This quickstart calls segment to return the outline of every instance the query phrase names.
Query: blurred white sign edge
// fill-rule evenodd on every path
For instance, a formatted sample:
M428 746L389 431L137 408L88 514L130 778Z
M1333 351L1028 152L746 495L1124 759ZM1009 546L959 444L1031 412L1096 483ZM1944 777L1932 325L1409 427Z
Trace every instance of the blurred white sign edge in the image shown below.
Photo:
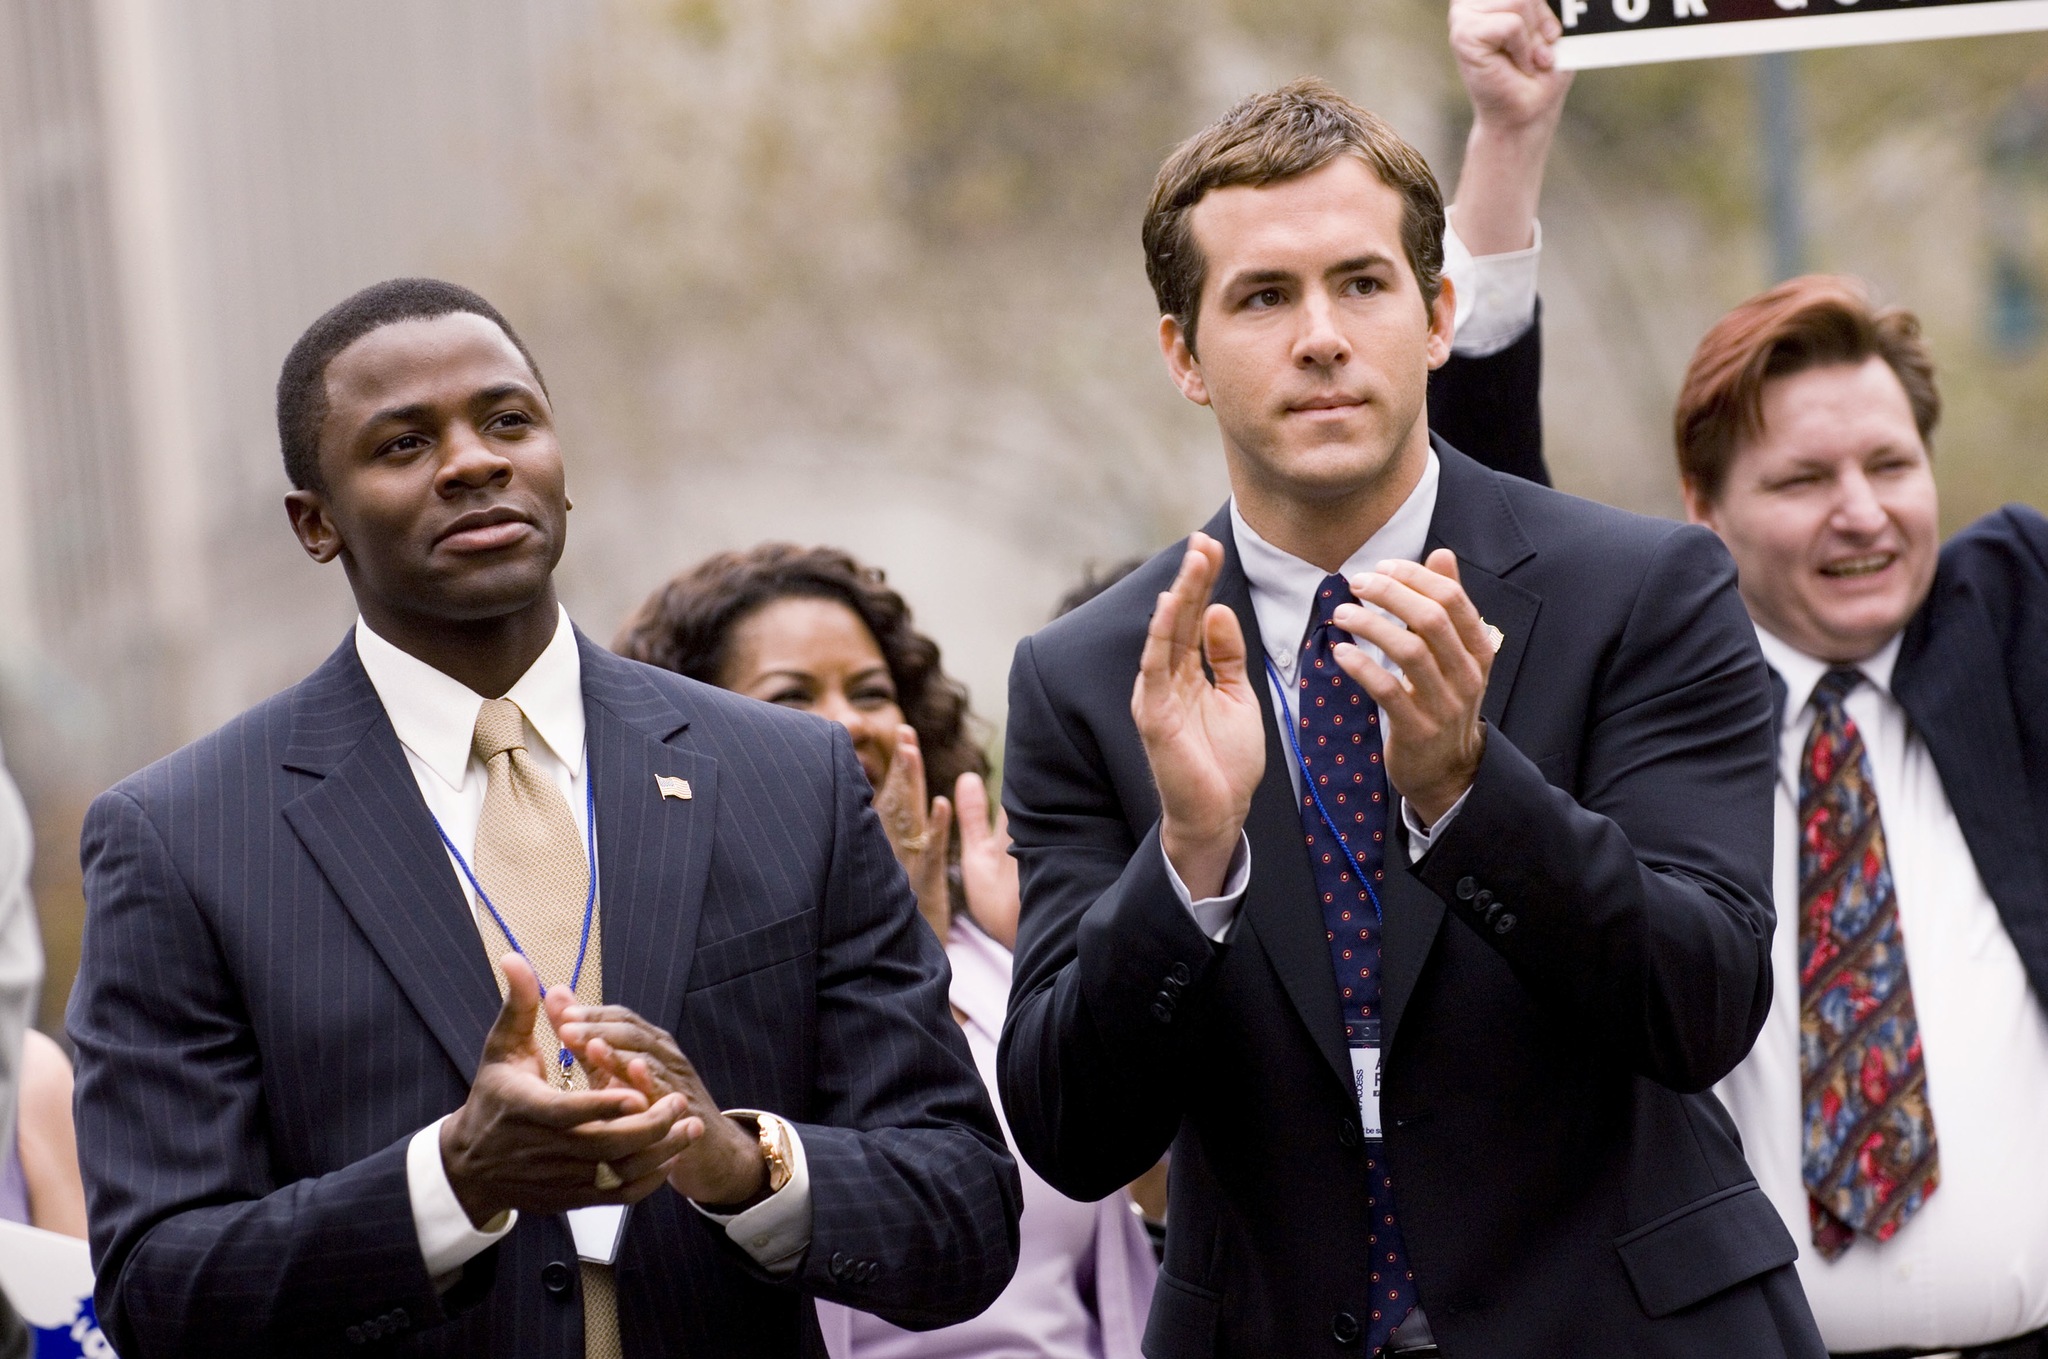
M46 1330L70 1326L77 1314L79 1301L91 1294L94 1278L86 1242L13 1222L0 1220L0 1287L27 1323Z
M1975 0L1971 3L1878 12L1842 11L1723 23L1699 23L1677 27L1563 36L1557 46L1559 65L1566 69L1592 69L1626 65L1954 37L1977 36L2048 29L2048 0Z

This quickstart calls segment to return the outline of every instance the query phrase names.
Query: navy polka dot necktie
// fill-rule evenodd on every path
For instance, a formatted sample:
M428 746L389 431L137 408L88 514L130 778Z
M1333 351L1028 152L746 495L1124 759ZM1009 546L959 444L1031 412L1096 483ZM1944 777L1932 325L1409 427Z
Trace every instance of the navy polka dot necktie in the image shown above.
M1353 597L1343 575L1330 575L1318 588L1301 653L1294 703L1299 747L1322 805L1343 835L1343 846L1334 837L1306 783L1298 805L1335 974L1347 1041L1379 1040L1381 1018L1380 922L1371 898L1353 870L1352 856L1372 879L1375 891L1384 879L1384 855L1391 797L1384 775L1378 709L1368 694L1336 665L1334 647L1352 638L1337 628L1331 615ZM1371 1217L1369 1232L1371 1296L1364 1353L1376 1354L1415 1306L1417 1297L1405 1245L1397 1223L1393 1191L1383 1143L1364 1144Z

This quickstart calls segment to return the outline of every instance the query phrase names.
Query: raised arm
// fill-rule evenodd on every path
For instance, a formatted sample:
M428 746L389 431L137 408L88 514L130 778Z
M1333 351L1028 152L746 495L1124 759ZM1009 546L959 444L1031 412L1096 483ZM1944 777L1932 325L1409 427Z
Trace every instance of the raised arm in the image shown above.
M1536 292L1538 243L1537 210L1544 170L1571 76L1555 69L1553 45L1558 23L1542 0L1453 0L1449 14L1450 42L1475 113L1446 240L1446 273L1459 289L1458 328L1451 358L1430 377L1430 427L1452 445L1496 470L1548 485L1551 480L1543 458L1540 402L1541 338Z
M1453 225L1474 257L1522 251L1534 246L1537 211L1547 160L1573 74L1556 68L1555 45L1562 28L1544 0L1452 0L1449 12L1450 41L1474 114L1451 212Z
M1158 596L1130 703L1156 800L1128 783L1120 791L1088 725L1064 704L1072 696L1072 671L1044 670L1031 638L1020 644L1013 666L1004 794L1022 877L1024 903L1011 1003L999 1059L1005 1105L1018 1148L1046 1180L1071 1197L1092 1201L1116 1190L1155 1164L1181 1124L1187 1062L1221 938L1243 890L1242 827L1265 764L1265 723L1247 671L1244 636L1232 611L1208 602L1222 558L1220 545L1197 533L1187 548L1171 590ZM1090 666L1130 674L1122 657L1095 656ZM1224 920L1198 923L1195 899L1219 908ZM1145 806L1126 806L1121 795L1145 799Z

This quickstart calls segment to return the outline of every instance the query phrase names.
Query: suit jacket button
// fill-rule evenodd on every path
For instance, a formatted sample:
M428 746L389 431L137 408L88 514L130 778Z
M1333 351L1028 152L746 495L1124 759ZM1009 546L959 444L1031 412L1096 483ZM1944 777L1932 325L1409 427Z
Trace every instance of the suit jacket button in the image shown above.
M1471 899L1471 904L1475 910L1485 911L1494 901L1494 895L1488 890L1481 889Z
M1172 1006L1164 1000L1155 1001L1151 1009L1151 1013L1156 1020L1163 1025L1167 1025L1171 1023L1173 1016Z
M561 1261L552 1261L545 1265L541 1273L541 1278L544 1288L549 1295L558 1298L566 1297L570 1292L572 1285L572 1273L568 1265Z
M1516 916L1510 912L1503 912L1494 923L1493 928L1497 934L1504 935L1513 929L1518 922Z
M365 1343L365 1337L362 1327L358 1325L351 1325L345 1330L345 1335L350 1343L359 1346Z
M1472 876L1468 875L1460 878L1455 887L1456 896L1462 901L1472 901L1478 886Z
M1185 962L1176 962L1171 969L1169 975L1174 983L1181 986L1187 985L1191 979L1191 973Z
M1332 1338L1339 1344L1348 1346L1357 1343L1361 1332L1360 1324L1355 1316L1347 1312L1339 1312L1333 1317L1331 1329Z
M1357 1147L1361 1140L1361 1130L1355 1119L1347 1116L1340 1121L1338 1136L1339 1144L1348 1149Z
M832 1254L832 1261L825 1269L836 1279L844 1279L846 1275L846 1251L834 1250Z

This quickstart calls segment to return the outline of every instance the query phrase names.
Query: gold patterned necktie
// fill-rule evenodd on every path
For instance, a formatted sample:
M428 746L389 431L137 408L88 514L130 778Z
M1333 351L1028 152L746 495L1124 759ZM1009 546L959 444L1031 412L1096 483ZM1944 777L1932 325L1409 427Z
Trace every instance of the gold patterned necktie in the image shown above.
M483 702L476 721L471 751L486 765L487 787L472 857L477 881L496 913L480 908L476 918L502 996L508 988L498 960L516 946L533 968L543 986L567 986L574 977L577 1001L589 1005L602 1004L601 930L591 893L591 861L566 798L527 751L524 716L515 701L501 698ZM582 1263L586 1359L623 1359L612 1269L606 1265ZM587 1079L580 1064L563 1069L557 1057L560 1044L543 1010L536 1022L535 1040L558 1087L587 1089ZM583 939L586 907L590 907L588 944Z

